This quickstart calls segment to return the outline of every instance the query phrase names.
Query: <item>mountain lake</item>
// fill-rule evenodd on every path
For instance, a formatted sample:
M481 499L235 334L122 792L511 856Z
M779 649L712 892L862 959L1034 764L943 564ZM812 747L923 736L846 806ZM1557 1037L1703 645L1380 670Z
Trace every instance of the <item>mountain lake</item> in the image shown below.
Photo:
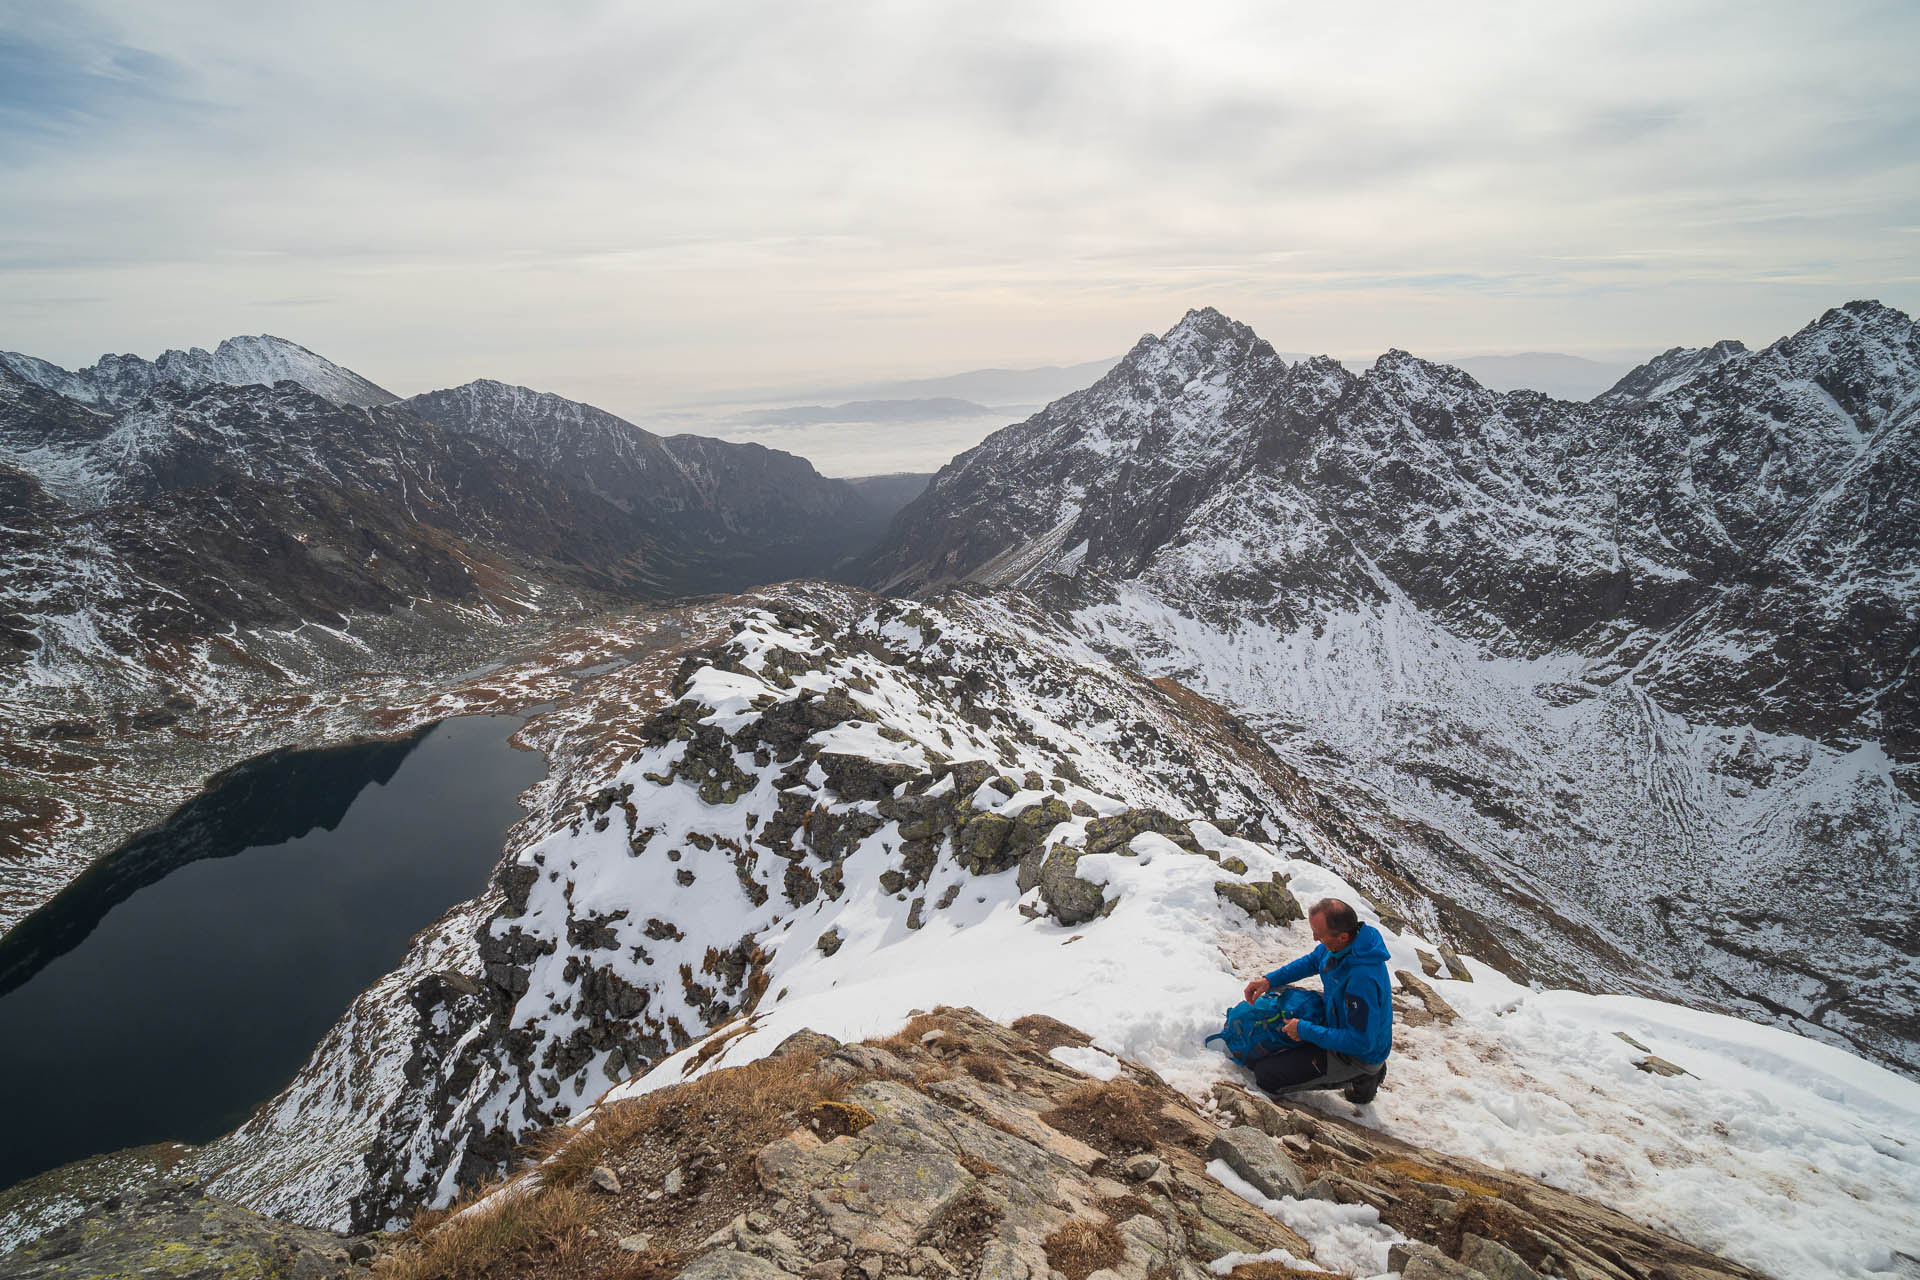
M203 1143L234 1128L287 1083L358 994L399 964L413 935L485 887L512 824L524 816L516 797L546 773L543 757L508 744L521 720L503 715L444 720L403 739L272 753L227 770L174 814L102 859L0 942L0 1096L10 1100L6 1142L0 1142L0 1188L77 1158L159 1141Z

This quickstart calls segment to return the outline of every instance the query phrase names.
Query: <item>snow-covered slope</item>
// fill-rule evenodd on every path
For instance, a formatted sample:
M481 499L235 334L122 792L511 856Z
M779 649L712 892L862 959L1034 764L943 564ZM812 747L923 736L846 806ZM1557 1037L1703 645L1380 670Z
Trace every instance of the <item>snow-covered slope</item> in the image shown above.
M424 933L404 966L360 1000L287 1092L194 1162L220 1192L311 1221L373 1223L494 1169L531 1127L577 1114L614 1086L616 1098L763 1053L802 1026L849 1038L894 1030L912 1009L966 1003L1003 1020L1038 1011L1085 1026L1106 1050L1138 1059L1194 1094L1239 1071L1201 1043L1247 976L1309 947L1299 907L1331 892L1352 899L1387 932L1395 965L1418 974L1433 959L1441 906L1349 849L1313 802L1273 784L1284 769L1199 698L1117 670L1028 612L965 596L908 606L825 588L791 588L700 615L735 627L730 639L607 674L579 703L529 727L563 769L539 790L496 889ZM1467 949L1472 982L1437 981L1462 1018L1440 1026L1403 1004L1389 1089L1361 1117L1394 1134L1526 1172L1776 1274L1868 1275L1920 1241L1911 1210L1920 1138L1920 1087L1841 1052L1780 1032L1652 1001L1538 990L1506 980ZM1332 1258L1375 1259L1392 1235L1352 1214L1309 1220L1297 1224ZM1662 1077L1639 1068L1650 1051L1693 1074Z
M959 578L1040 594L1111 654L1181 679L1250 716L1297 766L1374 796L1381 839L1399 817L1415 816L1458 846L1452 872L1490 892L1522 873L1561 908L1591 914L1646 955L1646 975L1698 1000L1813 1023L1910 1067L1920 1063L1920 939L1912 933L1920 695L1910 662L1920 643L1920 503L1920 329L1898 311L1856 302L1757 353L1734 354L1657 399L1627 409L1489 392L1458 371L1391 352L1360 378L1327 359L1288 366L1248 329L1207 310L1140 344L1106 378L956 459L898 519L874 580L896 591ZM1837 902L1859 924L1837 931L1816 923Z
M1739 340L1725 339L1705 348L1671 348L1623 376L1607 390L1591 398L1595 403L1619 406L1632 406L1667 395L1737 356L1746 354L1748 349Z
M212 353L200 348L168 350L152 362L130 354L102 356L94 366L71 372L33 356L0 351L0 369L80 403L108 409L129 408L162 386L196 389L217 384L240 386L291 381L337 405L370 407L393 402L399 398L358 375L293 342L270 335L225 338Z

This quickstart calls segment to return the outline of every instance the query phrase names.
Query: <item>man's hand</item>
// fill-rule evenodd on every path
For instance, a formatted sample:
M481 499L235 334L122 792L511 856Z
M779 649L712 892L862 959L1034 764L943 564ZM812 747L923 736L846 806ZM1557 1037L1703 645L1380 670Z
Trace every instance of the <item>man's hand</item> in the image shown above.
M1300 1038L1297 1018L1289 1018L1282 1024L1282 1031L1291 1039L1298 1042Z
M1244 997L1246 1001L1251 1002L1270 990L1270 984L1264 976L1253 978L1246 986Z

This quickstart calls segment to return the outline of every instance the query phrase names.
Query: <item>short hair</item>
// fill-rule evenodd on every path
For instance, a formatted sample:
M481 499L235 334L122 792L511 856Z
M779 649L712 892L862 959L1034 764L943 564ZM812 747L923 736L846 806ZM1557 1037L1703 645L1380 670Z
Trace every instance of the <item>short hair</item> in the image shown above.
M1308 913L1309 917L1319 916L1324 919L1326 928L1332 933L1356 936L1361 924L1354 909L1344 901L1332 898L1324 898L1313 905Z

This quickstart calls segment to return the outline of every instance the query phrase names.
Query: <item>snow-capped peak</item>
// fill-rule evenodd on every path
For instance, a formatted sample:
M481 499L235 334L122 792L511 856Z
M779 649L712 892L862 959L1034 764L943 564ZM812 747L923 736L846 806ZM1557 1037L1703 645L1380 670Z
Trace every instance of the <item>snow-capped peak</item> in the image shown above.
M151 362L133 354L106 354L85 370L69 371L38 358L12 352L0 352L0 366L20 377L85 405L116 409L132 407L152 392L157 385L172 384L195 390L215 383L240 386L291 381L338 405L369 407L394 402L398 397L357 374L296 343L270 334L234 336L221 341L212 353L197 347L185 350L170 349Z

